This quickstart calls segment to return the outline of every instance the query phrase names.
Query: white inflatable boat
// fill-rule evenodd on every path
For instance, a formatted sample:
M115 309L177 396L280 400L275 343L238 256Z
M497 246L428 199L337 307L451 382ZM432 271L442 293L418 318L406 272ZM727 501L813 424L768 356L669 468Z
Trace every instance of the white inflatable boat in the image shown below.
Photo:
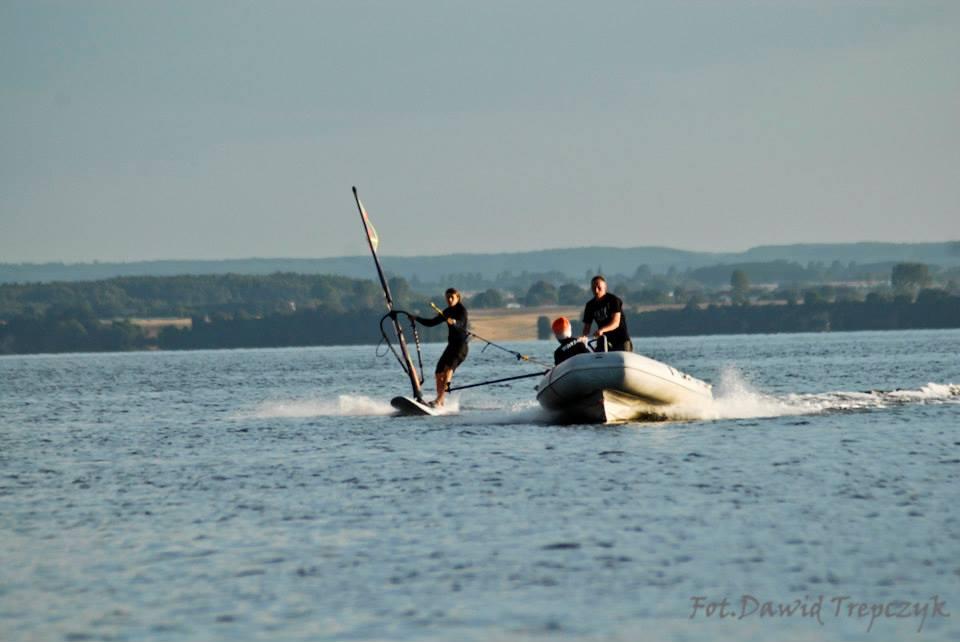
M537 385L537 398L542 407L556 414L563 421L595 423L614 423L635 420L659 420L667 418L670 407L698 407L713 401L712 386L658 361L634 353L624 352L595 352L574 356L548 372Z

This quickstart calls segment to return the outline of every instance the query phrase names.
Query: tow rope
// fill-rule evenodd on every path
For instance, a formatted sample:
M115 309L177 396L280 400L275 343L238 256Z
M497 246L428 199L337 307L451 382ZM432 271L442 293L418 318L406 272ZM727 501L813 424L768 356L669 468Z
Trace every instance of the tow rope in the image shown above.
M539 361L529 356L507 348L478 335L471 331L467 331L468 335L487 344L480 352L484 352L486 348L492 346L515 356L518 361L521 360L536 364L549 369L554 366ZM443 311L435 304L432 301L430 304L437 313L443 316Z
M475 383L462 386L452 387L448 384L446 390L449 392L482 386L492 384L545 375L550 370L546 370L538 372L492 380Z

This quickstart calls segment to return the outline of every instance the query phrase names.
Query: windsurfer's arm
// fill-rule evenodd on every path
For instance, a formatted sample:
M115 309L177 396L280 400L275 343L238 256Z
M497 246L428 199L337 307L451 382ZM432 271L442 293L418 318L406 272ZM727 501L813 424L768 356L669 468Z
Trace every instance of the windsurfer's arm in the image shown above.
M438 325L444 321L445 317L439 314L432 318L425 318L419 316L415 317L416 321L420 323L425 326L432 327Z

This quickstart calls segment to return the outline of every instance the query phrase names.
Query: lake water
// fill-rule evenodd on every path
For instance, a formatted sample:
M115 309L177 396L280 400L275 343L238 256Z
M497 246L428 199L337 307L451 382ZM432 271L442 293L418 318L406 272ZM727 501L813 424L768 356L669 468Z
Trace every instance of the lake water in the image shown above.
M388 399L409 389L395 360L373 347L0 357L0 640L19 640L773 640L960 640L960 331L696 337L636 340L637 350L714 384L718 402L673 422L614 426L552 426L534 401L534 379L454 393L455 414L434 418L391 418ZM506 353L474 343L457 385L537 370ZM547 362L554 346L549 341L506 345ZM425 345L428 373L443 346ZM791 616L775 605L798 606Z

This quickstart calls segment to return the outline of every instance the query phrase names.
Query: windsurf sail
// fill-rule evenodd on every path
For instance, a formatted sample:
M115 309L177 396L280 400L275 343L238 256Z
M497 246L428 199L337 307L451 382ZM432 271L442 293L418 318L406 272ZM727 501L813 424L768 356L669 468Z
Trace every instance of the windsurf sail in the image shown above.
M372 251L379 270L380 265L376 253L379 246L379 237L369 218L368 214L357 193L356 186L353 190L361 215L368 241ZM383 278L382 272L380 272L381 282Z
M394 310L394 305L389 286L384 274L377 252L379 245L379 237L369 218L368 214L359 197L357 188L353 186L353 192L374 261L385 298L386 303L402 356L401 364L409 377L414 398L419 402L423 404L423 395L420 380L412 359L411 359L403 331Z

